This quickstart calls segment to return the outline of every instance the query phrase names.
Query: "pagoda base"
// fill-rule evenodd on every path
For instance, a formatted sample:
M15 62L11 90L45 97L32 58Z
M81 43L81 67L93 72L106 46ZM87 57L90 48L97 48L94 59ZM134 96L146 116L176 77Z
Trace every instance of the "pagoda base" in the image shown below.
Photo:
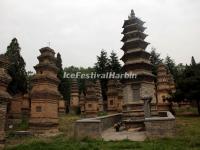
M135 103L127 104L123 105L123 112L122 110L123 116L122 114L123 119L122 120L124 124L126 129L135 128L141 128L139 129L144 130L144 123L145 117L144 108L144 104L141 102L137 103ZM158 116L158 114L156 104L152 103L151 106L151 116Z
M86 110L84 115L86 118L90 118L97 117L98 116L98 112L88 112Z
M69 113L73 115L77 115L80 111L80 107L78 106L73 106L72 108L72 105L69 109Z
M158 103L157 105L157 109L160 111L169 111L170 110L169 106L170 108L170 104L168 103Z
M110 114L114 114L118 113L117 109L109 109L109 107L107 111L109 115Z
M59 116L64 116L66 113L65 108L59 108L58 113Z
M29 128L31 132L35 135L42 134L57 133L59 131L58 128L58 119L52 119L36 118L31 118L29 122Z

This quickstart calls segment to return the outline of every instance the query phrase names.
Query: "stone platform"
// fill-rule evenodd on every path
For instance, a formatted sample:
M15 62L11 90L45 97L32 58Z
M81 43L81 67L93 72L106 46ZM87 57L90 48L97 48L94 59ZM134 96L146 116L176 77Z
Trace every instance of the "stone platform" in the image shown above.
M131 141L144 141L146 139L146 135L145 131L137 131L137 129L133 130L135 129L131 130L125 130L118 132L116 132L114 128L110 128L106 130L102 133L102 138L106 141L116 141L127 140L127 139Z

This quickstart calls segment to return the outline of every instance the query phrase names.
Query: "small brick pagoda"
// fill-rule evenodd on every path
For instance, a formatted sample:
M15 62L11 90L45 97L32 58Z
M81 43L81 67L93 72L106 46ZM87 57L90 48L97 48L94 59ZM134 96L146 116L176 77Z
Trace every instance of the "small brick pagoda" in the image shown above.
M123 100L124 98L123 110L124 116L128 117L129 118L142 117L144 116L143 112L144 108L144 102L142 99L146 97L151 97L152 99L151 103L152 105L152 109L155 109L156 105L155 86L154 80L155 76L152 73L152 65L149 58L150 58L150 54L147 52L145 50L149 43L145 42L144 40L147 35L143 32L146 28L142 25L146 22L143 22L140 18L136 17L134 11L132 10L130 15L127 20L124 21L123 30L122 34L124 35L122 39L122 41L124 44L121 49L124 51L124 56L120 59L124 62L123 71L129 73L135 74L137 75L137 79L127 79L123 80Z
M98 79L96 82L96 95L99 102L98 110L99 112L103 112L104 111L103 106L103 99L102 94L100 81Z
M80 102L79 102L81 114L82 115L86 114L85 113L85 96L83 92L81 92L80 97Z
M169 71L166 66L162 63L161 62L158 66L157 75L157 102L158 100L157 104L158 110L169 110L169 105L170 105L168 101L167 102L167 98L171 97L170 96L170 93L174 93L175 91L175 86L174 82L173 77L169 72Z
M70 104L70 113L74 114L78 111L79 107L79 91L78 86L77 79L72 79L71 87L71 91Z
M96 88L95 90L96 85L91 81L88 81L87 79L86 84L86 89L85 104L85 113L86 117L93 117L97 116L98 112L99 104L99 100L96 95Z
M55 64L56 61L55 54L54 50L48 47L45 47L40 49L41 54L38 58L39 62L39 64L34 67L37 73L33 76L32 81L32 87L33 85L30 95L31 93L31 114L29 122L30 128L34 133L39 133L37 134L49 132L57 132L58 130L58 100L62 98L58 90L59 80L57 76L58 69Z
M11 97L7 91L7 87L11 80L11 78L8 74L7 71L8 65L9 67L9 62L8 58L3 55L0 55L0 149L3 149L5 145L5 133L7 113L7 104L10 102L11 98Z
M117 89L118 93L117 91L118 95L117 108L117 110L118 112L122 112L123 108L122 105L123 107L123 89L122 85L120 81L117 81Z
M59 116L62 116L66 114L66 103L63 99L63 96L58 102L58 112Z
M108 85L107 98L107 105L108 103L107 107L107 111L110 113L116 113L118 109L118 104L117 106L118 102L118 90L116 85L116 81L112 79L111 78L108 82L108 83L107 87Z

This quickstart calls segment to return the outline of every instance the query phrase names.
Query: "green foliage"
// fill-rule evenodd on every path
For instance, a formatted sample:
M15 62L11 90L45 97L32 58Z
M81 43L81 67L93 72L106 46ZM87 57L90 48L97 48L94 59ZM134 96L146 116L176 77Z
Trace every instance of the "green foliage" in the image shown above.
M176 81L177 78L177 70L175 62L170 56L166 56L164 63L168 68L170 72L173 76Z
M95 68L94 66L96 73L101 74L106 74L107 72L111 72L120 73L121 71L121 66L119 62L119 60L115 52L113 51L111 52L110 57L111 58L108 58L107 53L105 50L101 50L101 52L99 56L97 56L97 62L95 64ZM102 94L104 100L107 100L107 85L108 79L100 79Z
M177 81L177 88L176 93L173 94L172 97L174 101L181 101L186 100L191 101L195 101L197 102L197 106L199 114L200 114L200 79L200 64L193 63L195 62L193 61L191 61L191 65L190 66L186 66L184 71L183 72L179 77ZM193 58L191 59L193 60Z
M17 127L17 130L27 130L29 126L28 119L24 118L22 118L21 124L20 122L18 129Z
M9 59L11 63L8 70L9 75L12 77L12 80L8 87L8 89L9 93L13 95L19 93L23 93L23 94L27 92L27 75L25 67L26 65L24 60L20 53L21 48L20 47L16 38L13 38L9 46L8 45L7 50L5 54Z
M153 46L151 49L150 56L150 60L153 66L152 73L155 75L157 75L157 69L159 64L162 63L162 59L160 58L160 54L156 52L156 50Z
M67 101L69 97L68 98L68 93L67 93L69 90L69 85L68 87L69 82L68 80L64 78L64 71L62 65L62 59L60 53L58 53L57 56L56 61L56 65L59 69L59 71L57 75L57 76L60 81L60 85L59 83L58 89L63 97L63 99Z
M91 74L89 73L94 72L94 68L89 67L87 68L80 67L80 68L73 66L68 66L70 67L65 67L64 71L66 74L70 74L74 73L74 74L78 72L81 72L81 74ZM71 100L70 99L71 83L72 79L70 78L65 78L66 82L67 82L66 89L66 95L67 99ZM82 93L80 92L85 91L85 79L81 79L79 78L77 79L78 83L79 93Z
M113 51L112 51L110 55L110 59L108 60L109 62L109 71L115 72L116 73L120 73L121 71L121 65L118 58L116 53Z
M5 150L47 150L45 149L52 150L67 150L65 149L74 150L124 150L122 149L130 150L134 149L139 150L191 150L189 149L197 150L199 149L200 143L199 138L200 140L200 130L199 126L200 122L199 118L194 116L184 117L179 115L176 119L176 136L173 138L158 139L152 140L147 140L143 142L135 142L127 140L119 141L114 141L92 140L87 138L82 140L78 140L67 138L69 137L61 136L53 138L50 140L39 140L38 138L28 143L24 142L22 142L27 144L23 144L13 147L8 148ZM66 116L66 122L63 122L63 125L68 124L69 120L69 116ZM69 130L68 125L67 125L66 130ZM74 128L70 127L71 131ZM71 120L70 123L72 122Z
M106 112L98 112L98 116L105 116L109 114Z
M109 72L109 68L110 70L109 65L110 67L109 62L109 60L107 54L107 52L103 50L101 50L100 56L97 56L97 62L95 63L95 67L94 67L96 71L96 73L101 74L103 74ZM107 84L108 80L106 79L100 79L102 94L103 100L107 100L107 93L106 95L107 89Z

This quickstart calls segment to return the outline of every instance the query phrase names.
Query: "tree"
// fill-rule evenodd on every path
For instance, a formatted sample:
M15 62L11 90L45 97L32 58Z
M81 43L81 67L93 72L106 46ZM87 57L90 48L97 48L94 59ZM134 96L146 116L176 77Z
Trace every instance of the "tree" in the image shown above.
M67 93L69 89L68 84L67 78L66 80L64 77L64 71L62 65L62 59L60 53L57 53L56 62L56 66L57 66L59 70L57 76L60 81L60 83L58 87L58 89L63 97L64 100L68 100L68 96Z
M172 99L175 101L179 101L178 102L186 100L189 101L196 101L197 105L196 105L198 110L199 116L200 114L200 64L193 65L195 64L193 63L192 62L190 66L186 66L184 71L182 75L178 81L177 84L177 88L176 92L172 95Z
M150 60L153 66L152 73L155 75L157 75L157 69L159 64L162 63L162 59L160 58L160 54L156 52L156 50L153 46L151 49L150 56Z
M177 70L175 62L170 56L166 56L164 63L168 68L170 72L173 76L176 83L177 77Z
M26 64L23 58L20 53L21 49L16 38L13 38L9 46L8 45L7 50L5 54L9 59L11 63L8 70L9 75L12 77L12 81L11 82L8 86L8 90L11 95L14 95L18 93L22 93L23 94L27 92L27 75L26 70L25 68Z
M194 66L196 65L196 62L193 56L192 55L191 61L191 65Z
M103 50L101 50L100 56L97 56L97 63L95 63L95 68L96 72L102 74L100 73L105 73L109 71L109 60L107 56L107 52Z
M116 73L120 73L121 71L121 65L118 58L116 53L113 51L112 51L110 55L109 64L109 70Z
M107 52L103 50L101 50L100 56L97 56L97 63L95 63L95 67L94 67L97 73L100 74L107 73L109 70L109 60L107 56ZM107 91L107 84L108 80L106 79L100 79L101 86L103 99L106 100L107 100L107 93L106 95Z

